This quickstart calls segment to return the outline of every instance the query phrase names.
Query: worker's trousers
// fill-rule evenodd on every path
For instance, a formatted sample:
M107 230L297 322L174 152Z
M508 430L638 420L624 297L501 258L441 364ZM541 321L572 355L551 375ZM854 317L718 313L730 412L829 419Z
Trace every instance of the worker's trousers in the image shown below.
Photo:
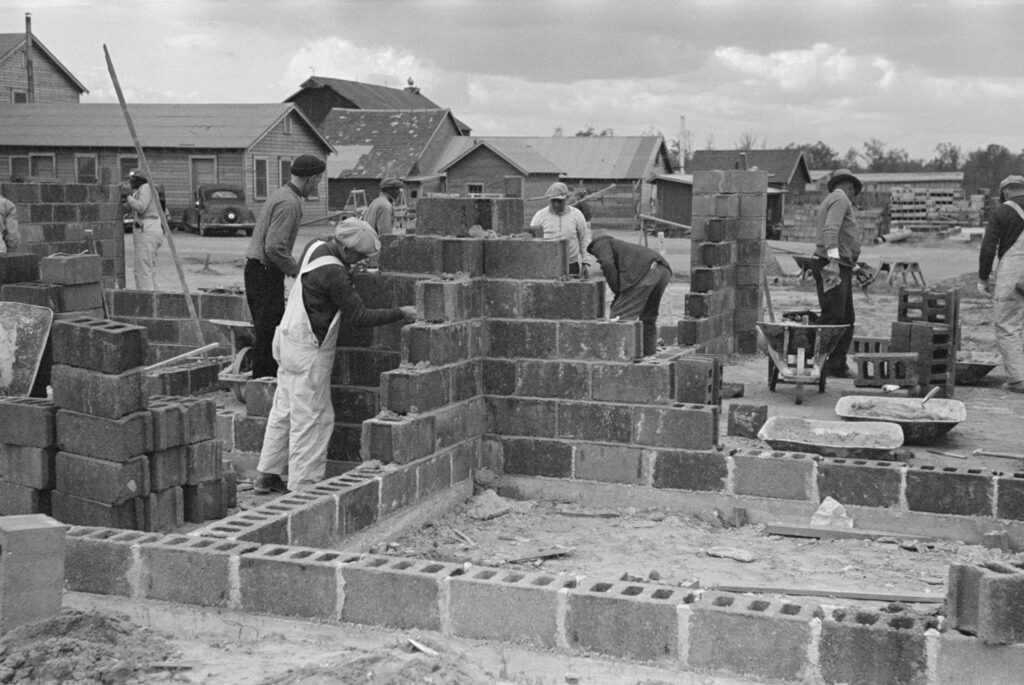
M853 267L839 265L839 283L826 291L822 270L828 264L828 260L818 257L815 262L812 272L815 283L821 314L817 321L818 325L847 325L848 327L842 334L824 364L822 371L829 375L848 375L847 357L854 336L855 314L853 299Z
M157 252L163 241L163 232L160 219L147 219L142 222L142 227L136 227L133 232L134 258L134 276L136 288L140 290L158 290L155 275L157 260Z
M657 350L657 321L662 297L671 277L671 271L659 262L653 262L651 268L643 278L632 286L617 294L611 305L610 312L611 317L625 320L639 318L643 327L643 357L655 354Z
M993 294L993 312L996 342L1011 382L1024 383L1024 293L1017 286L1024 278L1024 234L1015 241L999 262Z

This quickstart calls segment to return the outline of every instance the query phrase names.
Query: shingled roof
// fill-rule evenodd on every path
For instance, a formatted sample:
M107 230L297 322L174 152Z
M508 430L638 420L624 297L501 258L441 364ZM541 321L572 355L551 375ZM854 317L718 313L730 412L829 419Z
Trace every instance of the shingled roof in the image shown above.
M757 169L768 172L768 183L774 185L790 185L798 175L801 183L811 182L810 172L801 149L776 149L772 150L698 150L693 153L692 160L687 163L686 170L688 174L696 171L731 170L738 168L741 153L746 153L747 169Z
M289 112L294 112L304 121L313 136L322 142L325 150L330 150L330 145L295 105L288 103L264 104L135 104L128 107L143 147L246 149L260 140ZM0 145L14 147L132 147L133 143L118 103L77 103L15 104L0 103Z
M449 109L383 110L360 110L333 108L321 126L325 136L338 152L338 158L345 162L335 175L333 167L331 177L350 178L382 178L386 176L404 177L431 172L435 170L418 168L418 163L426 148L447 117L458 127Z
M25 33L0 33L0 65L14 52L25 47ZM62 72L80 93L87 93L88 91L82 83L49 51L34 34L32 44L34 50L39 50Z
M482 147L489 149L523 174L552 174L559 175L563 172L554 162L542 155L523 139L512 137L466 138L452 139L445 154L445 160L439 168L439 172L444 172L474 151Z

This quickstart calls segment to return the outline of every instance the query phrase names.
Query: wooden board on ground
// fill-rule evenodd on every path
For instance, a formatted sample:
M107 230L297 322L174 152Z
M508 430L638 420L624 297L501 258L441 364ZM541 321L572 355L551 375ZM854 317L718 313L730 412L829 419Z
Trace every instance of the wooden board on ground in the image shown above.
M33 385L49 334L54 312L49 308L14 302L0 302L0 396L27 396Z
M799 587L785 587L750 585L718 585L707 589L723 592L763 594L775 594L791 596L801 596L822 597L868 601L919 603L941 603L945 601L945 593L940 594L908 593L891 593L862 591L850 591Z
M880 538L886 538L897 541L906 540L912 540L920 542L935 541L942 539L935 537L927 537L876 530L840 528L829 528L809 526L795 526L776 524L766 524L764 531L765 535L776 535L780 536L825 539L861 539L874 540Z

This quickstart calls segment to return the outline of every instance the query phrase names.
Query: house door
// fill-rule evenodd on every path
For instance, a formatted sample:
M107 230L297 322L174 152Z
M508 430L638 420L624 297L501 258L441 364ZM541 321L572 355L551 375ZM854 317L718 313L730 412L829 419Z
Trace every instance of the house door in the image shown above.
M201 185L217 183L216 157L190 157L191 171L191 186L192 196L194 199L196 189Z

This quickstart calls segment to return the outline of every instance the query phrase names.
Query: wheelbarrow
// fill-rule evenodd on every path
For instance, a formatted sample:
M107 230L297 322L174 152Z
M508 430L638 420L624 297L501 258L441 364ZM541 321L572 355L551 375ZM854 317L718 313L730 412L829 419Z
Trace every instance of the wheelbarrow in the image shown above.
M768 386L770 391L775 392L778 381L796 384L795 404L803 404L802 389L804 384L817 383L819 393L825 392L826 376L822 371L825 362L848 325L823 325L788 321L776 322L756 322L758 330L767 344L768 361Z
M925 445L937 442L958 424L966 419L966 409L964 404L957 400L937 398L928 400L924 406L920 398L905 398L897 397L848 395L839 399L835 408L836 415L847 421L882 421L895 423L902 428L905 444Z
M254 336L252 323L244 321L217 319L211 319L210 322L217 326L229 339L231 348L232 361L230 365L219 373L218 377L220 381L230 386L236 398L241 402L245 402L244 395L245 383L251 378L252 366L252 348Z
M773 416L759 430L758 437L776 450L806 452L829 457L856 459L888 459L891 452L904 444L904 438L901 427L893 422L879 421L852 423L803 419L797 417Z

